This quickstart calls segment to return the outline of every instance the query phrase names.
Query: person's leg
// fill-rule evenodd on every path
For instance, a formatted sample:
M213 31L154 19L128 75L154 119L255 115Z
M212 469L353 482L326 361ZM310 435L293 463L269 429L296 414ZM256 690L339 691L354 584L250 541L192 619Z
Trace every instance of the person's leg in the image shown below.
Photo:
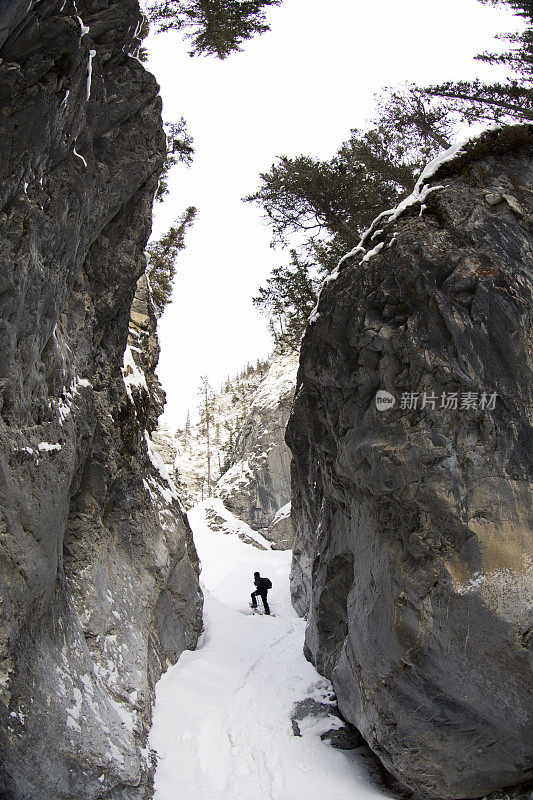
M256 591L255 591L251 593L252 607L256 608L257 606L257 596L258 592Z
M263 603L265 614L270 614L270 609L267 600L267 592L265 592L261 594L261 598Z

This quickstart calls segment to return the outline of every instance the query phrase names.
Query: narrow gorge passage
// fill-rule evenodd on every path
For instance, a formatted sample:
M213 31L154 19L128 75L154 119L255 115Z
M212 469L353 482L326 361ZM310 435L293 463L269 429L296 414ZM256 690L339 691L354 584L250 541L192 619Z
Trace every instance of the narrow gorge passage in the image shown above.
M301 737L294 736L290 716L294 703L310 696L320 703L330 703L331 684L320 676L302 654L305 623L291 607L289 589L290 551L261 550L242 541L235 533L213 532L206 523L205 512L211 501L207 501L188 512L202 566L201 578L205 595L204 618L205 631L196 651L186 651L159 681L150 744L157 753L158 764L155 781L155 800L223 800L254 800L259 797L271 800L322 800L325 785L336 800L348 800L384 797L371 783L357 751L338 751L320 739L320 734L340 724L336 716L309 717L300 723ZM274 582L268 598L275 618L250 614L248 604L255 569ZM262 538L238 520L234 521L254 539Z

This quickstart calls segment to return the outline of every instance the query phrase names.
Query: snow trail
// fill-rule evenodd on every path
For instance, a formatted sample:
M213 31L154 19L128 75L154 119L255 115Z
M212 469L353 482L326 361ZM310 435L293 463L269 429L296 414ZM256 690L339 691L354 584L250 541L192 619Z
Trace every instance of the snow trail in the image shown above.
M290 717L293 703L310 696L327 703L330 686L305 659L302 653L305 622L296 615L290 603L289 586L290 552L260 550L242 541L235 533L213 532L204 521L208 500L188 512L202 566L202 584L205 595L204 618L205 631L196 651L186 651L158 683L150 745L157 752L158 764L155 780L155 800L257 800L323 800L325 788L337 800L370 800L384 795L370 783L356 752L340 752L320 740L320 733L339 725L336 716L326 717L302 728L302 737L294 737ZM273 581L268 600L275 617L252 615L248 604L255 569Z

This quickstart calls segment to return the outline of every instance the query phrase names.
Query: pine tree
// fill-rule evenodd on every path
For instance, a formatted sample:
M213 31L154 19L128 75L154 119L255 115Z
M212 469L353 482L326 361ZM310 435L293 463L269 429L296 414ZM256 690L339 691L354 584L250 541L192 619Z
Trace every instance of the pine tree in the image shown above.
M430 160L438 150L445 150L450 147L453 130L453 121L447 110L427 96L424 90L410 82L397 88L387 87L376 98L376 111L372 123L380 134L390 155L397 153L404 159L412 152L413 168L422 162Z
M278 267L273 270L264 287L260 287L258 296L253 299L253 303L268 317L275 342L293 348L297 347L309 316L316 303L320 280L318 272L314 264L301 258L295 250L291 250L291 261L289 267Z
M258 190L243 199L261 206L273 230L273 244L286 244L294 233L306 235L308 242L318 243L325 237L339 236L345 252L357 242L360 235L382 210L396 204L400 197L412 188L414 177L427 160L428 146L415 148L413 139L406 144L400 136L392 143L390 132L385 126L362 133L352 129L350 139L343 144L331 161L322 161L303 155L293 158L281 156L268 172L260 175L261 184Z
M155 197L156 201L161 202L168 193L168 174L172 166L180 163L188 167L192 164L194 153L193 139L188 132L185 119L182 116L177 123L165 123L164 126L166 137L166 156Z
M445 124L431 110L428 103L415 106L415 98L403 98L398 91L394 100L404 115L403 126L409 129L409 135L395 128L392 115L376 121L374 128L364 133L354 130L332 159L323 161L302 155L295 158L281 156L268 173L260 174L261 188L244 200L261 205L273 230L273 245L286 245L295 234L304 238L304 244L290 252L289 265L275 268L253 302L269 318L269 327L276 342L282 346L297 347L309 315L316 303L319 280L335 268L340 258L357 244L362 233L379 213L393 206L412 189L417 174L428 158L441 148L438 139L447 130Z
M178 254L185 246L185 233L192 224L198 211L193 207L189 207L170 229L158 240L147 246L147 274L149 279L156 316L160 317L171 298L175 271L175 264Z
M512 8L516 15L521 17L527 21L529 27L522 33L503 34L499 37L509 42L512 46L507 52L500 54L487 52L479 54L476 59L492 65L503 65L508 67L513 75L504 82L486 84L479 80L451 82L429 87L426 91L429 96L440 98L446 111L458 114L460 118L469 123L481 121L498 123L515 121L522 122L533 120L533 3L526 0L481 0L481 2L499 5L504 3Z
M151 5L149 14L150 20L156 23L159 31L174 29L185 32L183 37L191 41L190 56L213 55L222 59L234 52L242 50L241 46L242 42L269 30L264 9L281 4L281 0L155 0Z
M426 163L441 150L448 149L456 122L533 120L533 2L525 0L480 0L494 4L505 3L530 24L523 33L503 35L512 46L505 54L484 53L476 57L486 63L507 66L514 74L507 82L484 85L480 81L449 83L423 90L412 84L385 91L377 101L377 111L370 130L364 133L354 130L332 159L323 161L302 155L295 158L281 156L267 173L261 174L259 190L243 199L260 205L272 227L274 245L286 246L296 235L305 241L297 251L291 251L291 264L274 269L253 303L268 316L270 329L276 342L284 346L297 347L310 310L315 304L319 278L332 271L341 256L353 248L362 233L380 212L397 204L412 188L415 178Z

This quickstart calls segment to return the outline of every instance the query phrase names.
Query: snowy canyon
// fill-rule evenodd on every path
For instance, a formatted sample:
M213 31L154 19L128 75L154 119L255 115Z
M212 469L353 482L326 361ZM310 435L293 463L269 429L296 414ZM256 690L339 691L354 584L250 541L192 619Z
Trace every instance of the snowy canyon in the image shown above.
M199 479L205 455L199 431L171 435L158 425L165 394L155 375L159 348L144 254L165 147L158 83L135 57L142 17L136 0L0 0L0 338L1 581L0 598L0 797L10 800L247 800L263 792L274 800L317 800L330 791L336 798L477 798L492 792L526 798L533 778L531 456L533 451L531 334L533 231L533 127L519 126L486 133L428 171L410 201L379 219L324 287L299 353L278 352L247 376L237 396L232 386L221 393L214 413L220 427L212 493ZM254 569L272 577L272 618L251 614L248 603ZM456 394L470 403L439 408L440 397ZM395 398L385 411L375 404L378 390ZM483 391L496 398L480 406Z

